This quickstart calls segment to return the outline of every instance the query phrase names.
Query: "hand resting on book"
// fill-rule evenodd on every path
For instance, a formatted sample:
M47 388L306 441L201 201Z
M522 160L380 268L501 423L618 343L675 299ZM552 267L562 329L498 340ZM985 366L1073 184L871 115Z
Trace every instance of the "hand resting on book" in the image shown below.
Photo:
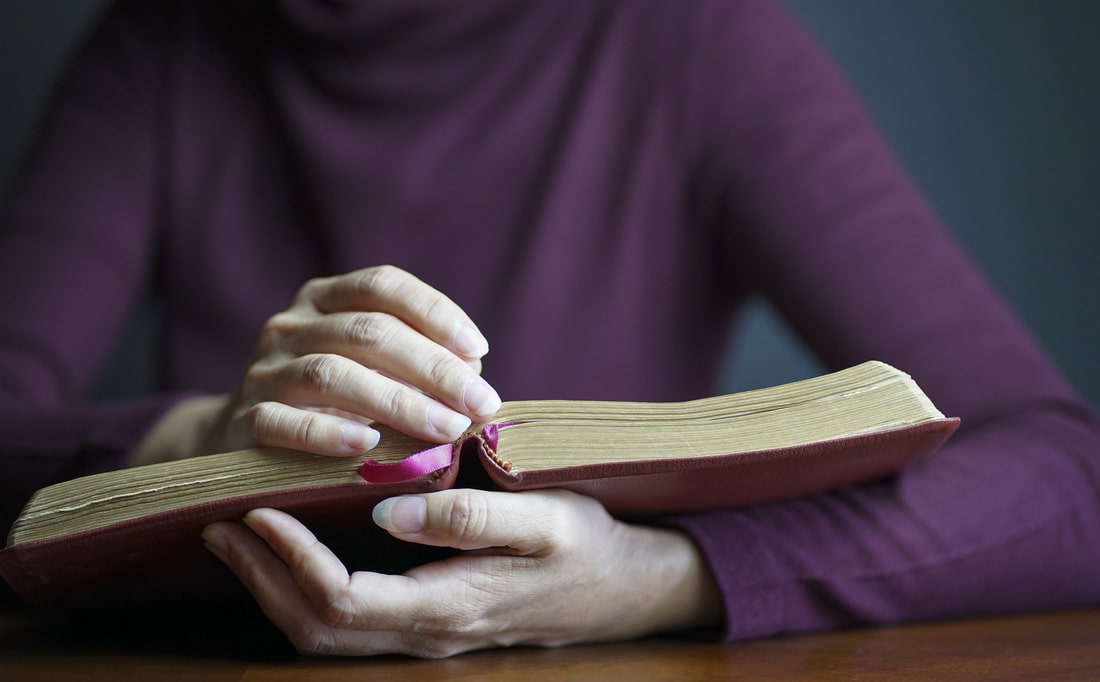
M447 560L420 566L400 576L358 571L350 576L341 561L295 518L273 509L253 510L239 523L214 523L203 533L208 549L231 567L273 621L302 652L352 655L398 653L437 657L473 649L512 644L559 645L581 641L614 640L717 624L723 619L716 585L694 543L680 531L629 525L613 518L598 501L562 490L515 493L451 490L389 499L378 506L376 522L400 540L471 551ZM334 457L360 454L378 443L375 421L426 441L453 441L476 419L490 418L501 405L496 392L480 377L481 361L489 345L467 315L449 298L403 270L384 265L305 283L290 308L269 319L234 394L181 402L155 425L130 462L144 464L260 445L286 447Z
M377 420L418 438L441 443L456 439L474 419L491 417L501 403L496 391L478 375L488 344L469 317L449 298L405 271L386 265L306 282L289 308L269 319L261 333L256 349L233 395L186 400L162 418L132 457L131 464L144 464L261 445L292 448L329 456L353 456L378 443L379 433L368 425Z
M723 616L715 584L693 542L680 532L629 525L614 519L594 500L562 490L510 493L462 489L392 498L379 504L373 512L377 523L399 539L427 545L456 547L470 552L443 561L427 564L399 576L362 572L349 575L341 562L293 517L271 509L254 510L239 523L213 523L203 534L208 547L241 578L269 617L302 653L355 655L401 653L424 657L442 657L474 649L522 644L555 646L584 641L622 640L651 634L720 624Z
M682 532L629 525L612 518L596 500L560 490L519 493L451 490L394 498L378 505L376 522L402 541L471 551L397 576L358 571L350 576L341 561L295 518L271 509L254 510L240 523L214 523L203 533L208 548L238 575L271 619L301 652L356 655L396 652L431 657L508 644L560 645L579 641L614 640L720 623L722 616L714 582L694 543ZM261 445L286 447L332 456L358 455L378 443L378 432L369 425L378 421L425 440L443 442L456 439L473 420L491 417L501 403L496 393L479 375L488 344L467 315L446 296L404 271L384 266L306 282L290 308L269 319L236 391L230 396L199 398L182 403L162 418L135 454L134 465Z

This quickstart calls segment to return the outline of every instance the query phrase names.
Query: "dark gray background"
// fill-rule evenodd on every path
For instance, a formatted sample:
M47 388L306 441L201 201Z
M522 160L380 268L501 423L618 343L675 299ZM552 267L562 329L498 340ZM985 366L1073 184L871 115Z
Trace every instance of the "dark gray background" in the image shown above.
M1098 246L1100 155L1100 3L1093 0L788 0L788 4L817 34L846 69L898 153L943 218L1076 385L1093 403L1100 403L1100 364L1093 355L1100 342L1100 322L1096 319L1100 274L1094 261ZM7 184L52 76L104 0L0 0L0 188ZM819 369L765 304L754 309L736 370L726 372L726 388L747 388L808 376ZM100 392L116 396L143 388L140 348L150 339L150 324L144 323L119 355L129 361L118 365Z

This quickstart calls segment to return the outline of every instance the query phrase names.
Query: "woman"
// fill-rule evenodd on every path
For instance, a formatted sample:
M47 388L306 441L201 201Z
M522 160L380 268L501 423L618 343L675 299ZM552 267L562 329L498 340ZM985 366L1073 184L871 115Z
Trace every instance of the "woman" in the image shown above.
M373 521L402 540L474 551L397 576L352 574L295 519L268 509L205 530L206 546L233 569L298 650L309 653L447 655L474 648L518 644L556 645L695 629L726 640L835 627L1094 602L1100 593L1100 475L1098 422L953 243L896 165L841 77L789 17L767 0L558 3L286 0L278 3L121 3L106 17L62 85L3 215L0 274L6 317L0 324L5 484L19 494L71 475L258 444L286 445L334 456L358 454L378 441L374 421L441 443L507 399L543 397L677 400L710 393L731 322L750 295L767 295L829 369L876 357L907 370L963 428L939 454L893 479L784 503L624 524L589 499L560 491L514 494L461 490L392 499L376 507ZM86 404L78 398L144 288L154 286L163 309L158 396L126 404Z

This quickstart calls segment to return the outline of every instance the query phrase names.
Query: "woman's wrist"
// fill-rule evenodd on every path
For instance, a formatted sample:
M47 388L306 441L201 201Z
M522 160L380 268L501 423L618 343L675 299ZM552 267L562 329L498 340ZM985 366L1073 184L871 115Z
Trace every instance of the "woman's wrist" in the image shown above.
M672 529L645 527L632 527L647 537L641 541L646 549L639 557L644 559L649 585L638 585L644 589L651 586L658 598L650 605L649 634L677 632L721 627L725 618L725 608L721 593L705 558L693 540L684 532Z

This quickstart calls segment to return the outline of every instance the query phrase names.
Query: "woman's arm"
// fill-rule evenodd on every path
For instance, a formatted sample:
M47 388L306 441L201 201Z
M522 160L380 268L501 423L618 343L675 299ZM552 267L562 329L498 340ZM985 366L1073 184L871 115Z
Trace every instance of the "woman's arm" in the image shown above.
M728 638L969 614L1072 605L1100 601L1100 519L1100 421L1073 391L941 225L892 157L845 81L791 19L766 0L712 4L715 14L705 17L695 87L699 129L710 166L704 183L729 238L727 267L768 297L828 367L836 368L874 357L909 371L944 412L962 418L962 429L936 456L889 480L801 500L750 509L681 517L673 522L698 540L725 594Z
M0 210L0 409L0 495L6 506L17 506L37 487L69 477L122 466L126 456L153 422L183 396L163 395L126 403L90 404L82 399L149 284L156 247L159 94L163 70L158 47L165 45L163 26L135 3L112 11L76 55L57 89ZM6 508L6 521L16 509Z

